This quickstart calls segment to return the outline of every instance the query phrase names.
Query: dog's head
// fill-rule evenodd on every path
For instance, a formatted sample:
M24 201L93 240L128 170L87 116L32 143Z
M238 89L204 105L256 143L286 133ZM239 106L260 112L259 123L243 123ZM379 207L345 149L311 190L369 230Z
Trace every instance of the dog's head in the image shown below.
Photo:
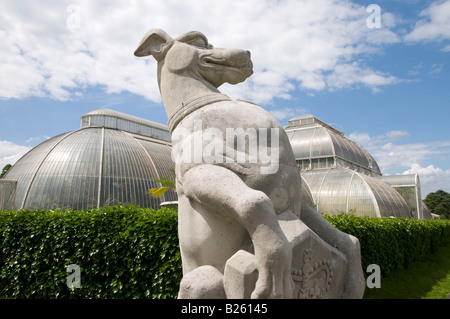
M159 64L164 64L170 72L177 74L188 74L198 76L215 86L216 88L226 82L232 84L236 84L242 82L252 74L252 63L250 57L250 52L238 49L222 49L213 47L202 33L195 31L186 33L175 39L171 38L166 32L160 29L153 29L146 34L139 45L134 54L139 57L151 55L157 60Z

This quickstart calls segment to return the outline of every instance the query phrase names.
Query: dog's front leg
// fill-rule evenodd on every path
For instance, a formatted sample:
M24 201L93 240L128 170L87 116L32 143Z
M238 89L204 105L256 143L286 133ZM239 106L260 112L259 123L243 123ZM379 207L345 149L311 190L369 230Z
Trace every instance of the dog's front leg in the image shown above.
M265 193L250 188L232 171L223 167L209 164L202 164L188 170L183 177L183 191L187 198L200 204L213 214L225 214L239 223L248 233L252 241L259 275L255 288L252 294L252 298L292 298L293 284L291 277L291 271L292 251L290 245L280 227L271 201ZM218 245L217 250L222 249Z

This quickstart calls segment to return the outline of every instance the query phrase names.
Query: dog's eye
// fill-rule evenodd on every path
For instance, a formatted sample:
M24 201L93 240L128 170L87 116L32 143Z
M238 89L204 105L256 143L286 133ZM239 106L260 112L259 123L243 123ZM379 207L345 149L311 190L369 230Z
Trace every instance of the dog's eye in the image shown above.
M200 37L198 37L194 39L188 42L190 43L188 44L202 48L209 48L209 46L207 42L204 38Z

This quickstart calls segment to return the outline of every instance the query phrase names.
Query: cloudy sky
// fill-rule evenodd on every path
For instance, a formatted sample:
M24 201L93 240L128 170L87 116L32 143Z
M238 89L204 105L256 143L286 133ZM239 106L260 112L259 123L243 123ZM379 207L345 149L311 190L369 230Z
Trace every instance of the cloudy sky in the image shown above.
M80 116L96 108L108 108L166 124L167 118L161 102L156 80L156 62L151 58L137 58L132 54L145 33L152 28L162 28L174 37L191 30L203 31L215 47L239 48L251 50L255 73L245 82L235 86L223 85L220 90L234 98L245 98L258 103L273 114L283 125L293 116L309 113L345 132L348 137L362 145L375 157L385 175L419 173L421 179L423 196L438 189L450 190L450 6L450 1L388 0L357 1L339 0L124 0L44 0L36 1L17 0L0 2L0 168L16 161L27 151L50 137L79 128Z

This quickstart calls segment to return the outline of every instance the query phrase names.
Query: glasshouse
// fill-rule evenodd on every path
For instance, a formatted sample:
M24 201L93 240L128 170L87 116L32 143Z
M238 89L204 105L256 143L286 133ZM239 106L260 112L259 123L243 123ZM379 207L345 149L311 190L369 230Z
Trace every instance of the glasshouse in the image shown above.
M170 137L167 126L108 109L98 109L81 116L81 128L49 139L34 148L22 157L0 181L0 209L66 209L82 210L124 203L159 209L161 202L177 201L177 194L171 189L160 198L150 197L148 189L162 186L156 179L174 179ZM345 137L344 133L311 115L292 117L285 129L292 146L302 178L302 196L321 213L332 214L347 212L360 216L382 217L431 218L430 212L421 200L419 176L415 175L383 176L374 158L359 145Z
M303 185L303 197L321 213L336 214L343 212L350 212L358 216L420 218L432 218L421 200L420 185L418 174L395 176L382 176L380 169L374 158L365 150L361 146L345 137L344 133L311 115L293 117L285 128L301 173Z
M0 195L5 209L64 209L83 210L123 203L159 208L160 202L176 200L176 194L170 190L161 198L150 197L148 190L162 185L154 179L174 177L171 158L170 136L166 126L111 110L101 109L89 112L81 117L81 128L49 139L34 148L22 157L8 172L0 184Z

